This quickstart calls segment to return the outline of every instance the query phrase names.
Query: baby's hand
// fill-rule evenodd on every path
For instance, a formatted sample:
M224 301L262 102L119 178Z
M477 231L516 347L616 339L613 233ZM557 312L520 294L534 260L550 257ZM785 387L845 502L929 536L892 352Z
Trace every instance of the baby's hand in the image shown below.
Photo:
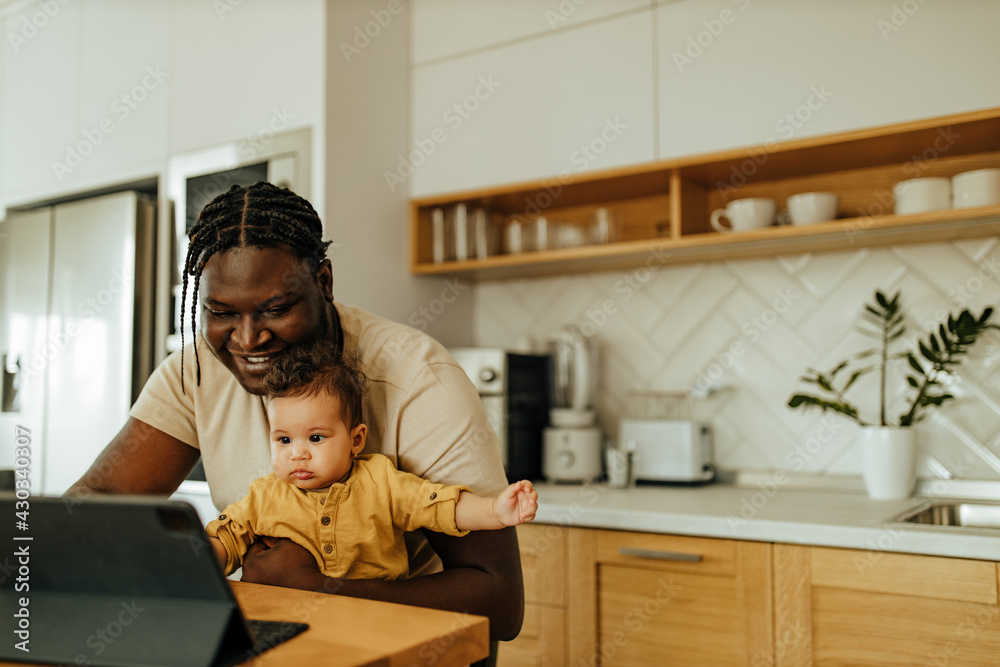
M530 481L524 480L509 485L497 498L494 504L497 519L505 526L513 526L532 521L536 516L538 495Z

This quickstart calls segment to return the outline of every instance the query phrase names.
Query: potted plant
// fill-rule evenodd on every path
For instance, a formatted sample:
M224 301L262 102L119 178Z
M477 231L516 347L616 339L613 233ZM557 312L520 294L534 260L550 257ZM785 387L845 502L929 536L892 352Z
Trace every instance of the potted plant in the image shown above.
M816 408L839 413L859 424L862 428L859 440L862 450L864 479L870 497L878 499L898 499L910 496L915 480L916 456L915 436L911 427L925 416L928 409L940 406L955 397L944 389L943 380L952 372L979 337L989 329L1000 329L989 322L993 309L986 307L978 318L965 309L957 317L949 315L946 322L917 342L917 351L892 352L893 344L905 335L906 329L898 292L889 299L877 289L874 304L866 304L859 331L878 340L880 345L857 354L853 361L864 360L867 365L856 367L847 359L826 373L810 368L800 380L820 387L820 395L795 393L787 403L792 408ZM905 359L908 367L907 382L914 395L907 399L906 409L895 419L887 416L886 399L887 372L891 361ZM879 376L879 413L877 421L866 421L857 407L845 395L861 376L876 371Z

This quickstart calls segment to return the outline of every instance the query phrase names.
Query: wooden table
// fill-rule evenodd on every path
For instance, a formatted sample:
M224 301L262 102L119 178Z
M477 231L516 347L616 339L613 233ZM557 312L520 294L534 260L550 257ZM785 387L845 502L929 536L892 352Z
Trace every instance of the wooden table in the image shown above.
M309 629L244 664L256 667L318 665L326 667L358 667L362 666L401 667L432 665L443 667L466 665L486 657L489 652L488 619L484 617L383 602L310 592L234 581L230 583L245 616L255 619L309 623ZM3 666L23 665L33 667L27 663L0 662Z
M468 664L484 658L489 654L488 620L484 617L383 602L295 590L242 582L231 582L234 592L247 618L302 622L311 625L308 630L261 655L254 665L317 665L350 667L368 665L391 666L432 665L444 667Z

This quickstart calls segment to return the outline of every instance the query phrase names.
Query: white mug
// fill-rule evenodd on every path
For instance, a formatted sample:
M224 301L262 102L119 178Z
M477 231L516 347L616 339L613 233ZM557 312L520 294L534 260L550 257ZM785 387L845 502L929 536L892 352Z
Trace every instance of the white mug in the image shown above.
M765 198L745 198L729 202L724 209L717 209L711 214L710 223L715 230L721 232L741 232L770 226L775 222L777 209L776 203L773 199ZM724 216L729 222L729 227L722 225L720 221Z
M784 224L789 223L793 225L807 225L832 220L836 217L839 199L836 194L829 192L807 192L793 195L787 199L787 210L779 215L779 223Z
M609 486L613 488L626 488L630 482L630 454L624 451L610 447L604 450L606 471Z
M1000 204L1000 168L987 168L960 173L952 177L953 203L953 208L964 208L995 205Z
M893 189L895 201L895 215L903 215L951 208L951 182L948 178L940 177L926 177L897 182Z

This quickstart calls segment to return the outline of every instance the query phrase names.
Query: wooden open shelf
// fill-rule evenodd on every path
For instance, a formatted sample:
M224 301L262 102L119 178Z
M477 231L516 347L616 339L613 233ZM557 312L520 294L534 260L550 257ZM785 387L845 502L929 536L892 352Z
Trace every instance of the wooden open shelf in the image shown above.
M1000 206L946 210L903 216L893 215L892 187L897 181L926 176L950 176L973 169L1000 167L1000 108L933 119L581 175L411 200L411 272L421 275L454 274L483 279L573 272L770 255L827 251L907 243L933 242L1000 235ZM530 221L543 214L550 222L587 228L597 209L605 207L620 226L615 243L498 255L479 260L433 262L432 211L459 203L487 209L494 235L501 239L503 227L515 220ZM714 232L708 223L710 212L735 198L771 197L783 208L788 195L811 191L833 191L840 200L837 220L806 226L778 226L741 233Z

